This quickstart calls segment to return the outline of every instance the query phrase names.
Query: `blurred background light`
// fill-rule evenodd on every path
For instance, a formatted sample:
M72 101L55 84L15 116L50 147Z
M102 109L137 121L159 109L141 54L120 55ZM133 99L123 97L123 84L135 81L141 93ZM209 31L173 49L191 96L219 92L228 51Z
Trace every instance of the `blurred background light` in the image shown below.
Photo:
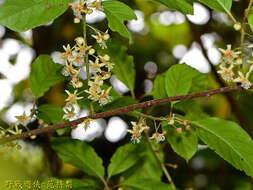
M187 15L188 20L193 23L198 25L202 25L207 23L209 21L210 17L210 13L208 9L202 5L198 3L194 3L193 7L194 9L194 14L192 15Z
M189 50L183 57L180 61L180 63L187 63L185 64L189 65L203 73L208 73L210 70L210 66L208 62L204 56L200 48L198 43L194 42Z
M32 107L33 107L33 104L31 103L18 102L14 104L13 104L7 112L6 110L6 112L3 119L4 121L10 124L11 123L13 123L17 121L16 117L14 116L18 116L23 115L24 111L26 114L26 115L30 115Z
M122 94L123 94L130 91L128 87L123 83L119 80L117 79L115 75L112 75L110 79L110 82L113 88L118 92Z
M5 31L6 31L4 26L0 25L0 38L1 38L5 35Z
M104 134L106 139L111 142L117 142L125 137L127 133L127 130L128 126L126 122L119 117L113 117L109 119L108 124L107 126Z
M144 19L144 15L141 11L137 10L134 11L137 17L137 19L136 20L132 20L127 23L127 27L133 32L140 32L144 30L145 24Z
M184 45L179 44L181 45L176 45L173 49L173 56L178 59L182 58L186 53L187 51L187 47Z
M106 121L103 119L98 119L90 122L90 127L85 130L84 124L79 124L76 128L72 130L71 135L73 139L77 139L90 142L91 141L98 137L100 137L103 133L104 129L106 126Z

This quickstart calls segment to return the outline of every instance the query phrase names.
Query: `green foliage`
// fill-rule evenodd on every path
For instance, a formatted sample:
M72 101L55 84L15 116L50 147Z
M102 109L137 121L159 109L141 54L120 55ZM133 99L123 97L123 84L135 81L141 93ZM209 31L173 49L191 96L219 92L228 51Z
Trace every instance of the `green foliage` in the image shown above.
M208 0L197 0L200 2L208 6L212 9L217 10L215 11L226 12L226 13L230 12L232 5L232 0L210 0L212 1Z
M134 90L135 80L136 70L135 72L133 56L129 56L127 53L127 47L122 45L121 45L115 41L111 41L106 45L108 45L108 49L103 50L99 49L101 50L97 50L102 53L106 53L110 56L113 63L115 64L113 69L112 71L121 82L122 82L132 91Z
M34 62L32 65L30 76L30 87L36 99L44 95L45 92L49 90L50 87L58 83L64 79L60 72L63 66L59 64L54 63L51 57L47 55L40 55Z
M38 108L39 112L40 112L38 116L39 118L43 119L44 122L48 124L55 124L61 121L62 118L64 114L64 112L60 106L53 104L44 104Z
M154 87L151 93L155 99L162 98L168 97L167 96L167 95L165 87L165 73L161 74L160 74L156 76L154 83Z
M171 190L175 189L173 188L168 184L163 183L163 182L156 180L152 178L142 178L132 177L134 178L130 178L122 183L124 184L122 185L129 187L131 187L135 189L144 190L157 190L159 186L159 190Z
M126 144L126 145L119 147L112 157L110 165L108 167L108 176L109 178L126 170L133 166L136 162L140 160L142 151L139 146L137 146L133 144Z
M176 64L178 65L174 65L170 68L168 70L166 73L165 80L165 85L166 91L168 96L183 95L187 94L190 91L191 87L193 88L192 92L198 91L206 86L206 82L198 84L200 86L193 87L192 86L193 81L197 83L199 82L192 79L199 78L202 74L200 73L196 70L189 66L185 64ZM203 84L204 86L204 87L202 86Z
M249 12L248 19L248 23L252 31L253 31L253 8L251 8ZM251 73L251 77L252 79L252 75Z
M182 132L180 133L176 133L176 129L174 127L170 126L168 126L167 121L165 125L163 125L163 130L165 130L167 132L166 137L167 140L171 146L174 151L179 155L184 158L187 162L190 160L197 150L198 146L198 137L196 133L195 129L192 128L188 131L182 130Z
M51 140L52 147L59 155L61 159L65 162L75 166L79 168L84 172L92 176L93 176L97 177L101 179L103 178L105 173L104 168L102 163L102 159L98 156L92 147L86 143L81 141L68 138L55 138Z
M201 140L205 143L219 155L225 160L231 164L236 168L245 172L248 176L253 176L253 142L251 138L240 126L233 122L224 120L217 118L212 118L208 119L202 120L195 122L199 127L198 134Z
M153 1L159 2L167 6L167 7L172 9L175 10L182 12L184 14L193 14L193 0L153 0Z
M67 9L67 3L71 2L71 0L49 0L51 1L45 0L6 0L0 7L0 24L4 25L12 30L20 32L28 30L36 27L42 25L46 24L51 21L52 21L64 13Z
M116 31L117 32L121 35L125 37L130 39L130 43L132 43L132 39L131 35L126 27L124 23L124 21L135 19L137 19L136 15L135 14L132 9L123 3L113 0L109 0L111 1L106 1L102 3L104 9L104 13L106 14L108 22L108 25L112 31Z

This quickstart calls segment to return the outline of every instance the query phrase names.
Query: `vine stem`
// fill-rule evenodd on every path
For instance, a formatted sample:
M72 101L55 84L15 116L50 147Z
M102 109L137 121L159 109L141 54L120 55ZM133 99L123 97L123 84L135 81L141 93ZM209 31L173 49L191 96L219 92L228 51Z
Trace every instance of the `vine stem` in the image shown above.
M176 189L176 187L171 177L171 176L168 171L159 154L159 153L156 148L153 144L148 135L146 131L145 133L146 137L151 147L151 148L160 164L161 167L166 177L173 188Z
M147 101L136 104L131 105L108 111L94 114L71 121L70 122L62 123L29 131L24 133L1 138L0 141L1 144L15 140L22 139L35 135L56 131L56 130L66 128L72 126L76 126L84 121L89 118L94 119L103 118L130 112L137 109L148 107L159 104L167 102L176 101L178 100L191 99L199 97L211 97L212 95L230 92L235 91L243 90L244 89L240 86L228 86L230 87L225 87L206 91L202 92L184 95L175 96ZM253 85L250 85L252 86L248 89L253 89Z
M245 32L247 20L250 9L253 3L253 0L250 0L250 1L247 8L245 10L244 14L243 21L241 29L241 36L240 43L242 54L243 52L244 47L245 35L246 33Z

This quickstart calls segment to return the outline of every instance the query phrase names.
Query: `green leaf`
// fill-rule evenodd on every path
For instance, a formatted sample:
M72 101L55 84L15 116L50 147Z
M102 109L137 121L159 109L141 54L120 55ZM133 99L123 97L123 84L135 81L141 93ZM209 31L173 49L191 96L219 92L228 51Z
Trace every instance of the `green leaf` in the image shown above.
M161 3L167 6L167 7L172 9L175 10L182 12L184 14L193 14L193 0L152 0L160 3Z
M121 2L112 0L113 1L108 1L102 2L103 7L105 15L107 16L108 24L111 30L117 32L124 37L128 38L130 39L130 43L132 43L132 39L131 35L126 27L124 23L124 21L135 19L137 19L137 18L133 10L125 4Z
M250 136L237 124L235 122L223 120L218 118L211 118L204 120L194 122L199 128L198 132L201 140L205 143L219 155L225 160L231 164L236 168L245 172L248 176L253 176L253 142Z
M45 92L49 90L50 87L58 83L64 79L60 72L63 66L59 64L53 62L52 58L50 56L46 55L40 55L34 62L32 65L30 76L30 87L36 99L44 95Z
M156 189L163 190L175 190L171 185L164 183L160 181L156 180L152 178L144 178L132 177L134 178L130 178L122 183L125 185L129 187L141 189L139 190L158 190Z
M232 5L232 0L197 0L200 2L208 6L212 9L216 10L217 11L229 13L231 9Z
M151 93L155 99L163 98L167 97L167 95L165 85L165 73L163 73L158 75L157 75L154 82L154 87Z
M110 41L107 43L108 47L107 49L98 49L99 54L108 54L111 58L112 62L115 64L113 69L112 71L121 82L122 82L132 91L134 90L135 80L136 70L135 72L133 56L129 56L127 53L127 47L120 44L115 41Z
M103 165L102 160L96 153L92 147L86 143L78 140L63 137L59 138L53 138L51 141L52 147L58 154L61 159L65 162L75 166L82 170L84 172L92 176L95 176L100 178L101 180L104 176L104 169Z
M55 19L64 13L68 9L67 4L72 1L70 0L20 0L6 0L0 7L0 24L4 25L12 30L19 32L25 31L47 23Z
M108 168L108 178L109 178L126 170L133 166L141 157L140 153L142 152L139 146L134 145L136 144L130 144L130 143L123 146L119 147L112 157L111 160L110 164Z
M39 111L40 112L38 117L42 119L48 124L55 124L61 121L62 118L64 114L64 112L60 106L53 104L45 104L41 106L40 105L38 109Z
M143 138L139 144L138 143L138 147L142 150L141 157L142 155L141 161L140 161L131 168L123 173L125 179L132 178L150 178L154 179L158 181L160 180L163 174L163 172L159 162L158 161L155 155L146 139ZM159 154L162 160L164 160L164 153L162 149L160 149ZM157 145L158 147L158 144L154 144L155 146Z
M174 151L179 155L184 158L187 162L190 160L197 150L198 146L198 138L196 132L194 128L192 128L188 131L183 130L182 133L176 133L176 131L174 127L168 125L167 122L164 124L163 125L163 130L165 130L167 132L166 137L167 140L171 146Z
M253 8L251 8L248 15L248 22L251 29L253 32ZM251 82L253 77L251 76L253 76L251 73L250 77L251 81L250 79Z
M193 77L195 77L197 71L191 67L185 64L177 64L170 67L166 73L165 79L165 83L166 91L168 96L183 95L187 94L189 92L192 85L192 81Z

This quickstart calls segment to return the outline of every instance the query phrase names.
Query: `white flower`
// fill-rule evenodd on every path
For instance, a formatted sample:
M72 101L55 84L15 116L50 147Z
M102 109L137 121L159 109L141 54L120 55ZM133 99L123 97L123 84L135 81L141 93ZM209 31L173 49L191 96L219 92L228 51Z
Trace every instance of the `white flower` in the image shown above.
M252 85L250 81L248 80L249 76L253 69L253 65L252 65L249 70L246 74L245 77L242 72L238 71L238 73L239 77L233 80L233 82L240 82L242 87L245 89L249 89L251 86Z
M234 74L232 70L233 66L232 63L229 68L224 67L221 63L220 68L222 69L217 72L220 73L223 79L227 82L232 82L233 80L233 78Z

